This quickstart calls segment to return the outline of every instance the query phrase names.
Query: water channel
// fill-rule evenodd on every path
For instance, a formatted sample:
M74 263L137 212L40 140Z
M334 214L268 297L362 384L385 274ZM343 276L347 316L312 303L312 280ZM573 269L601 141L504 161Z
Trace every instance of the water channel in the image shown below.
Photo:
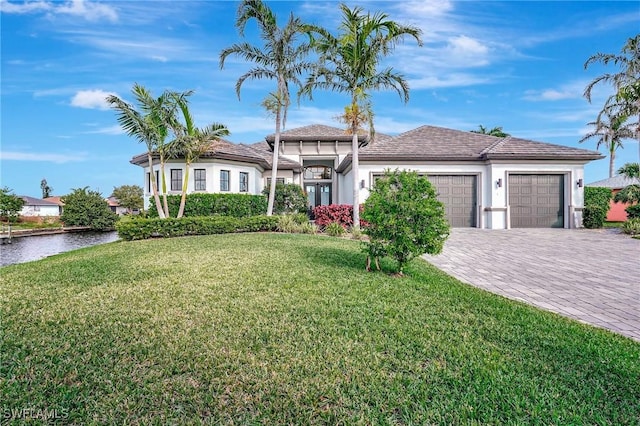
M11 243L0 245L0 266L4 266L13 264L20 263L41 259L56 254L81 248L116 241L118 238L117 232L78 232L37 236L25 236L12 238Z

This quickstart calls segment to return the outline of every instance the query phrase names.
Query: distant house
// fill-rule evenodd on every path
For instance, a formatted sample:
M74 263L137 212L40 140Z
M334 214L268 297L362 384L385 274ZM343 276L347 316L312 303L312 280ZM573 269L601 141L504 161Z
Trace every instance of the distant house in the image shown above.
M632 179L622 175L618 175L613 177L587 184L588 187L600 187L611 188L613 196L626 186L634 184L640 184L640 180L636 179ZM625 210L630 204L624 203L615 203L612 198L610 202L610 207L606 221L627 221L627 214Z
M20 196L24 201L24 205L19 215L26 218L35 217L55 217L60 216L60 207L57 203L50 201L27 196Z
M64 206L64 202L62 202L61 197L57 196L52 196L44 198L45 201L49 201L55 203L59 206L59 215L62 215Z
M281 133L277 182L299 184L307 194L309 207L333 204L349 204L353 203L354 179L358 185L360 202L365 201L376 179L388 169L414 170L429 178L445 206L447 218L452 226L497 229L524 227L550 227L567 228L580 227L582 223L584 165L590 161L605 158L598 152L511 137L504 138L432 126L422 126L394 137L378 133L373 142L366 136L359 136L359 174L354 178L351 153L352 139L343 129L317 124L288 130ZM235 193L258 194L270 183L274 135L267 135L264 141L250 145L236 144L226 141L217 141L190 167L187 193ZM145 208L149 206L152 195L151 174L159 181L158 156L153 156L151 165L145 152L130 161L143 169L141 179L144 183ZM181 194L187 167L183 158L175 158L166 163L169 194Z
M124 207L120 206L119 200L115 197L111 196L105 199L111 210L112 211L120 216L129 213L128 209Z

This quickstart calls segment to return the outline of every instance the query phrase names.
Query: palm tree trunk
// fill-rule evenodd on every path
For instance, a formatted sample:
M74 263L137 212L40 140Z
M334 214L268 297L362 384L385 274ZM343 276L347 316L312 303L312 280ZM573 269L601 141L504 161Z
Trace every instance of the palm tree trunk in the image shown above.
M151 151L148 154L148 162L150 170L150 180L155 203L159 218L163 219L166 217L162 208L159 197L157 183L155 178L155 174L153 168L153 161Z
M359 164L358 141L358 128L356 120L355 118L352 123L352 164L353 186L353 228L360 228L359 203ZM354 97L352 105L356 105L356 101Z
M279 154L280 135L281 129L281 109L279 106L276 113L276 126L273 150L272 164L271 181L269 192L267 215L269 216L273 215L273 212L275 200L275 191L276 187L277 173Z
M181 199L179 209L177 216L177 218L181 218L183 215L186 202L186 195L189 176L190 163L187 163L186 166L185 176L182 187Z
M161 172L162 192L164 209L164 213L165 217L170 217L168 206L167 195L166 177L165 170L165 164L163 159L161 162Z
M609 176L610 178L614 176L615 160L615 152L616 146L613 142L611 137L610 136L608 143L609 148L610 152L609 167Z

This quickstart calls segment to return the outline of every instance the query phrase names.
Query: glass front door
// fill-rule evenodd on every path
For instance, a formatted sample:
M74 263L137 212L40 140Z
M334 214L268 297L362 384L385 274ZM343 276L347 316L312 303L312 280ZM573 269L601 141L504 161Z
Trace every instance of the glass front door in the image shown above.
M332 200L331 193L331 183L306 183L305 188L308 198L308 204L311 210L312 209L320 205L327 205L331 204Z

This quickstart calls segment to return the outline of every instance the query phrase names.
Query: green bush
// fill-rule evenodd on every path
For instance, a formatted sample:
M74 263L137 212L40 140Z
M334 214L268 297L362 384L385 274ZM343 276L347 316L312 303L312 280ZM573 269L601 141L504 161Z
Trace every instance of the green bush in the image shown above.
M239 194L208 194L197 193L193 194L187 194L184 213L184 217L220 216L243 217L247 217L261 215L265 214L267 209L267 198L261 195ZM176 217L179 209L180 201L180 195L168 195L167 200L169 211L171 217ZM148 212L148 217L158 217L155 203L151 203Z
M10 222L15 222L17 221L22 208L24 204L24 200L20 197L16 195L10 193L13 191L7 187L2 187L0 190L0 217L5 218Z
M625 210L627 214L627 218L629 219L633 219L640 218L640 204L636 204L634 205L628 206Z
M640 217L636 217L638 218L634 218L630 219L623 223L621 228L623 233L631 235L640 235Z
M325 226L324 232L330 236L336 237L343 236L346 232L345 228L339 223L337 222L332 222Z
M404 266L412 259L425 253L434 254L440 253L449 234L449 225L445 217L444 204L437 200L435 190L427 178L419 176L416 172L396 171L386 171L384 176L376 181L365 203L362 218L370 223L363 229L371 241L365 244L365 249L372 258L385 254L391 256L397 261L399 274L402 274Z
M120 238L127 241L161 237L172 237L192 235L204 235L246 232L275 231L279 217L262 215L258 216L239 218L227 216L171 218L164 219L154 218L149 219L141 218L134 218L125 221L121 221L116 224L116 229Z
M594 229L602 228L606 219L607 214L607 210L598 205L586 205L583 210L583 225L585 228Z
M275 191L274 210L275 214L307 212L307 198L301 186L296 184L289 184L277 183ZM264 189L262 193L268 197L270 188L269 184Z
M60 219L67 226L86 226L99 231L112 230L119 217L112 211L100 192L91 190L87 187L75 189L71 194L63 196L61 200L64 204L64 209Z
M310 233L311 228L305 227L307 225L311 225L306 214L304 213L297 213L295 214L286 214L278 216L277 229L279 232L290 233Z

